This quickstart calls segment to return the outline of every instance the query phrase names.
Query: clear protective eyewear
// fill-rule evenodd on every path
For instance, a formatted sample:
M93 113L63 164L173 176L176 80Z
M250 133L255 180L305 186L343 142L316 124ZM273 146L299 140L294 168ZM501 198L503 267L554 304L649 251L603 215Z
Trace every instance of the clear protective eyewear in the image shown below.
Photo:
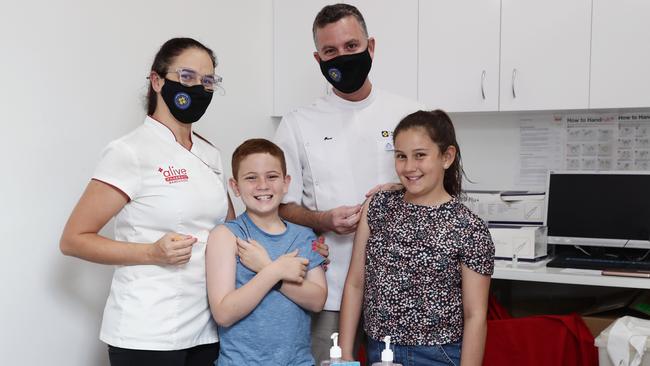
M190 68L179 68L174 71L167 72L169 73L177 73L179 78L180 83L185 86L193 86L201 84L206 91L213 92L220 87L223 78L216 74L201 75L196 71Z

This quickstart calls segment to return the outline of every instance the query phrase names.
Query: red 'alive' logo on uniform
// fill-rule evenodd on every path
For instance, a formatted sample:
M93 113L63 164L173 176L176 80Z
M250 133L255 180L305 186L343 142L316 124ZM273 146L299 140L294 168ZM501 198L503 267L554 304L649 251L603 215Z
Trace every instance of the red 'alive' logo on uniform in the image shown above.
M176 168L173 166L168 166L168 169L158 168L158 172L164 176L166 182L170 183L186 182L189 178L187 174L187 170L184 168Z

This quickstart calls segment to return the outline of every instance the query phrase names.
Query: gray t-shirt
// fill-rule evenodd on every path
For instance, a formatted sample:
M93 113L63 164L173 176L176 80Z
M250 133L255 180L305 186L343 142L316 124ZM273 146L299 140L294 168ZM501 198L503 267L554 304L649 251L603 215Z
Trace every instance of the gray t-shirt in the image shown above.
M220 353L215 365L219 366L244 365L254 365L311 366L315 364L311 354L310 335L310 314L281 293L279 284L268 292L255 309L245 317L230 327L219 327ZM246 212L234 219L225 223L226 227L237 237L244 239L252 238L265 247L272 261L280 256L298 249L298 256L309 259L308 271L323 263L324 258L312 249L312 242L317 238L311 229L285 221L286 231L281 234L274 235L264 232L252 222ZM241 287L252 279L256 274L244 266L237 257L236 278L236 288Z

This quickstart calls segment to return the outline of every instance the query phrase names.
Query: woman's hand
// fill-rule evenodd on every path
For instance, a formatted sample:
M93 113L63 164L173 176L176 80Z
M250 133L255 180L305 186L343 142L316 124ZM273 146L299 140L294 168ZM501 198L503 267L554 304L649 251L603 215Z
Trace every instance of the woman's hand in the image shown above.
M161 265L180 265L188 263L191 257L192 246L197 240L197 238L190 236L171 232L166 234L163 236L151 246L150 253L153 263Z
M327 266L330 262L329 257L328 259L329 253L329 248L327 244L325 244L325 240L324 236L320 236L313 242L312 243L312 248L311 246L312 251L315 251L325 258L325 260L322 265L324 270L326 270Z
M265 267L272 262L265 248L256 241L251 238L249 242L243 239L236 238L237 248L237 253L242 264L253 272L258 273Z

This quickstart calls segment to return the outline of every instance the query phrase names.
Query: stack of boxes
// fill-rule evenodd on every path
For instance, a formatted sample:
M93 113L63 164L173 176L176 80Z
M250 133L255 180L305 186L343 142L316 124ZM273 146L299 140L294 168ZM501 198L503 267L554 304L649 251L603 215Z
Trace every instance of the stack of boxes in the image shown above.
M527 261L537 261L547 256L547 231L544 225L545 215L545 194L541 192L519 192L479 191L467 191L462 202L487 223L495 246L495 257L499 259L507 259Z

